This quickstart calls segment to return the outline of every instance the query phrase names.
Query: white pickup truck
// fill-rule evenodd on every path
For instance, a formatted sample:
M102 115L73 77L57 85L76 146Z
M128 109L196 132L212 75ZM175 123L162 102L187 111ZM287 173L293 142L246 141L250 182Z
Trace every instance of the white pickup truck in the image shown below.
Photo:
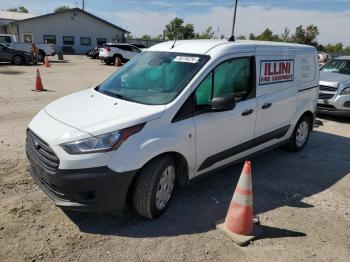
M0 34L0 43L5 45L10 48L18 50L22 50L27 52L31 52L31 43L21 43L16 41L16 37L14 35L6 34ZM35 43L37 47L39 50L38 61L43 61L46 55L51 56L55 55L55 45L53 44L39 44Z

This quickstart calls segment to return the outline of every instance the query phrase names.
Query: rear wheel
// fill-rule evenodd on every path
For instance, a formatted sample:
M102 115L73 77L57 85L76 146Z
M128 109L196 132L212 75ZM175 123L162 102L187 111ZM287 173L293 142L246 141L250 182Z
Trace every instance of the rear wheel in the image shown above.
M46 56L45 52L41 51L40 50L37 57L37 61L40 62L44 61L45 56Z
M298 122L295 128L291 137L290 142L288 146L289 150L295 152L301 151L303 149L307 142L312 128L311 123L312 121L307 116L303 116Z
M168 207L173 194L175 184L176 172L176 166L174 161L171 157L167 156L152 161L143 168L137 179L133 194L133 205L135 210L139 215L150 219L154 219L162 215Z
M12 62L16 65L22 65L24 62L24 58L21 56L16 55L16 56L13 57Z

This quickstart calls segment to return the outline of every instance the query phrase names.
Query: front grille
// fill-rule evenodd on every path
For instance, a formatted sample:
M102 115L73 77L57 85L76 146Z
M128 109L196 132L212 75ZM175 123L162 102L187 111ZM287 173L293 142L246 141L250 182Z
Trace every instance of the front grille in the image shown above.
M318 96L319 99L328 100L332 98L333 98L334 94L323 93L319 93L319 98Z
M28 128L27 133L27 137L26 144L27 152L35 161L38 164L47 171L49 171L54 172L58 170L59 163L59 159L58 158L51 148L50 148L48 144L36 135L30 130Z
M337 90L337 88L335 87L326 86L320 85L319 88L319 97L317 98L324 100L328 100L333 98Z
M319 88L319 90L326 91L334 92L334 94L337 90L337 88L336 87L332 87L320 85Z

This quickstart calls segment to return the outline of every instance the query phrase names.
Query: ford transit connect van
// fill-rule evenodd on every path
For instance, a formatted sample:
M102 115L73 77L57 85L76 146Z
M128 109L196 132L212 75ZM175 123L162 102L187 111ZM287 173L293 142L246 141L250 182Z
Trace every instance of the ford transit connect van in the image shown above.
M224 40L190 40L157 44L141 53L98 86L58 99L41 110L30 123L27 130L26 152L32 167L31 175L44 192L60 207L81 211L93 211L104 212L122 209L128 194L137 213L151 219L158 217L165 211L173 194L175 185L186 185L193 178L249 157L258 152L285 144L293 151L299 151L304 147L312 129L318 94L319 76L316 48L308 46L280 43L245 41L232 42Z

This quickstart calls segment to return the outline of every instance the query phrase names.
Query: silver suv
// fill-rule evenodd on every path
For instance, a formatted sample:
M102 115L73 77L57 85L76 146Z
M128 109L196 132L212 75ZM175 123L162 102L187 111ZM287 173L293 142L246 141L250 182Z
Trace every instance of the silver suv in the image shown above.
M317 111L322 113L326 113L336 115L343 115L350 116L350 56L342 56L332 60L325 65L320 69L320 82L319 95L317 107Z

